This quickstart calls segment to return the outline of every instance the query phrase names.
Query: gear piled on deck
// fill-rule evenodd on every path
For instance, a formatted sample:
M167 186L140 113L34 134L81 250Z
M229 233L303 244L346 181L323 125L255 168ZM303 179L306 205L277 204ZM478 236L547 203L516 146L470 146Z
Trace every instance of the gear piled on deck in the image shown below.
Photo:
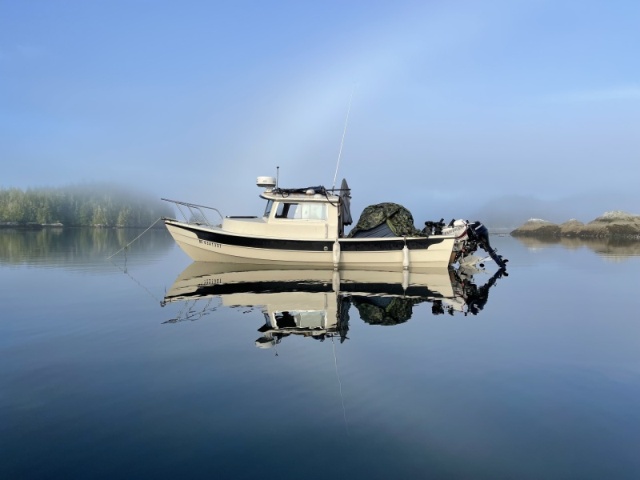
M348 237L359 238L364 237L425 236L425 234L414 227L414 220L410 211L401 205L389 202L367 206L363 211L356 225L349 234Z

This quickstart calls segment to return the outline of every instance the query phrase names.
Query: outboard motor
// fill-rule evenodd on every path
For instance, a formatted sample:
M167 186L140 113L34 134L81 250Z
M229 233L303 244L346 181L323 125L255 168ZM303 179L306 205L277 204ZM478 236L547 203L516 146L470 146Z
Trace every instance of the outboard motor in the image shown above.
M469 234L490 256L502 269L506 268L506 264L507 260L500 255L491 247L489 239L489 231L480 221L476 221L469 224L468 229Z
M497 253L495 249L491 247L489 237L489 230L479 221L471 222L461 219L453 219L446 225L443 218L439 221L426 221L422 233L427 236L436 235L453 235L456 239L454 246L454 262L459 261L461 265L464 264L468 267L476 264L482 259L473 255L479 246L486 251L502 270L506 269L507 260Z

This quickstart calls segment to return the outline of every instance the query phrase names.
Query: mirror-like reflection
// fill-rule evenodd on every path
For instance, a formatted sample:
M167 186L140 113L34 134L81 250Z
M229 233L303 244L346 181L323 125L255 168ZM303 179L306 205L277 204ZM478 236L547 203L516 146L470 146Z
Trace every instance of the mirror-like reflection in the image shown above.
M266 271L255 268L211 270L212 265L190 265L173 242L163 255L162 239L152 230L110 261L105 259L123 245L109 246L71 269L59 261L61 253L43 260L37 245L21 265L1 263L0 389L0 478L129 478L133 469L144 478L194 477L253 478L275 471L281 479L322 478L328 475L311 452L342 452L338 476L378 478L636 479L640 466L636 448L640 434L639 324L637 320L640 255L620 262L605 261L586 247L574 252L561 245L534 252L509 235L493 237L492 243L509 258L509 278L492 277L496 264L488 263L486 271L461 270L430 272ZM54 247L57 252L76 249L76 238ZM132 229L126 243L142 232Z
M263 335L256 340L256 346L264 348L273 346L292 335L308 337L318 340L339 336L341 343L348 338L350 314L355 311L361 320L372 325L397 325L410 320L415 306L430 302L432 315L454 314L477 315L486 305L490 288L506 273L502 268L479 287L473 277L482 270L475 269L438 269L416 272L410 271L330 270L267 269L263 266L194 262L181 273L165 296L162 305L172 302L185 302L177 316L163 323L197 320L215 311L218 306L261 308L266 323L257 330Z
M566 237L535 237L517 236L516 239L528 248L533 249L548 248L549 246L558 245L568 249L578 249L586 247L601 256L610 257L624 258L640 256L640 241L632 239L618 238L588 238Z
M173 240L164 228L157 228L145 232L141 229L121 228L63 227L58 228L21 229L7 228L0 229L0 264L57 267L72 269L80 267L84 269L101 270L112 267L102 261L115 254L113 261L143 264L160 257L174 246ZM127 256L126 246L131 244L130 249L137 254Z

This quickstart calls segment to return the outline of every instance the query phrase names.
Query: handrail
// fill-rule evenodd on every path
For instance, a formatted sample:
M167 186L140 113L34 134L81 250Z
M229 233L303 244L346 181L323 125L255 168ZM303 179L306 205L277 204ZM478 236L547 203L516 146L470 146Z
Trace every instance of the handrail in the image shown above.
M203 224L210 226L219 226L212 223L208 220L203 210L202 209L214 210L220 217L222 221L224 218L221 212L217 209L213 207L180 201L163 198L161 200L175 204L177 208L187 223L200 225ZM180 208L181 206L186 207L189 211L190 217L187 216L184 211Z

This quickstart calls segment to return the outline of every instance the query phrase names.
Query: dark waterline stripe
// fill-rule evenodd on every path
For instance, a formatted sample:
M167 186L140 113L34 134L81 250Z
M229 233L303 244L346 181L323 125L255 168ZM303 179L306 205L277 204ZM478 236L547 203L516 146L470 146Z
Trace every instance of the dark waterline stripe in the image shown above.
M327 252L333 249L333 241L313 240L297 240L247 237L207 231L196 228L173 224L170 225L196 234L199 240L227 245L264 249L308 251L313 252ZM401 251L405 244L404 240L391 239L385 240L381 239L376 241L366 240L360 241L356 240L340 241L341 251ZM407 247L411 250L420 250L427 249L431 246L442 242L443 238L426 238L406 239Z

